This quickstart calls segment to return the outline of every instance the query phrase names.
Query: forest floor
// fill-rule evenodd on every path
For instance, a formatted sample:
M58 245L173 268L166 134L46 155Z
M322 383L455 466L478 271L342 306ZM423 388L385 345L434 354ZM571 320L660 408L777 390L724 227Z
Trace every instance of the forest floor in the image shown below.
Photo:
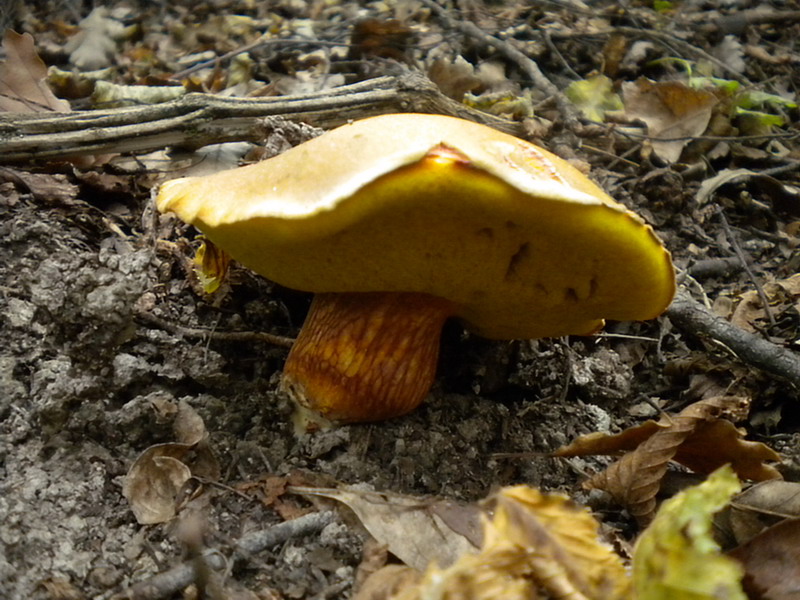
M201 597L152 579L211 549L226 557L244 536L319 510L320 504L287 492L286 487L356 484L362 489L475 503L502 486L521 483L566 494L593 509L623 543L633 541L640 528L621 505L580 486L585 477L609 465L608 457L553 458L546 454L591 431L615 432L711 397L737 397L750 406L740 423L748 436L782 454L778 469L786 481L800 481L798 383L774 366L693 330L672 313L644 323L611 323L595 337L489 342L447 322L435 386L421 407L403 418L297 435L290 401L278 388L287 348L258 338L259 331L294 338L308 310L310 295L280 287L235 264L222 290L209 297L199 289L191 268L196 232L154 212L150 195L157 184L201 166L210 171L298 143L277 133L259 143L176 153L154 147L147 153L8 160L9 129L0 130L0 405L0 598ZM33 35L36 52L51 69L47 84L74 111L108 108L112 100L97 82L227 95L267 97L318 92L404 70L427 74L447 97L510 120L524 136L575 163L614 197L648 221L671 252L680 283L709 313L787 353L790 364L800 336L800 146L797 138L800 20L782 4L677 2L624 5L607 2L448 2L446 11L425 0L370 2L299 0L111 1L90 13L89 2L44 0L0 12L6 28ZM203 592L210 598L348 598L379 553L356 521L338 514L284 534L262 551L235 562ZM164 522L141 525L122 489L138 456L159 444L179 445L180 457L193 471L166 507L142 491L149 509L178 512ZM0 85L8 84L21 43L7 36ZM562 92L575 82L591 82L574 105L541 86L543 79ZM193 442L175 429L194 427ZM23 111L0 100L0 111Z

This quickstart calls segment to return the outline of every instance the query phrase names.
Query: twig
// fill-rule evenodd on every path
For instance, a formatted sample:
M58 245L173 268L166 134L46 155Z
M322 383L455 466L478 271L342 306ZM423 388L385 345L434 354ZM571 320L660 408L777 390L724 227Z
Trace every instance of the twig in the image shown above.
M169 597L192 584L197 576L198 560L194 559L182 563L168 570L158 574L145 581L136 584L119 594L113 596L111 600L157 600ZM218 550L209 550L202 554L203 565L201 568L215 572L222 571L226 565L225 557Z
M283 347L291 348L294 343L294 339L265 332L219 332L207 329L186 327L172 323L145 311L136 312L136 318L182 337L223 341L264 342Z
M320 530L333 521L335 515L333 511L311 513L276 525L268 529L246 534L236 545L235 549L237 558L246 558L250 555L257 553L290 539L310 534Z
M726 320L710 312L700 303L696 301L686 292L681 289L666 313L672 323L677 327L689 333L703 337L708 337L721 343L734 352L739 359L748 364L764 371L788 380L791 384L800 390L800 359L797 354L735 326Z
M687 273L697 280L704 280L712 278L724 277L738 273L743 269L741 261L739 257L726 257L722 258L715 258L699 260L690 266Z
M265 98L235 98L193 93L172 101L154 105L114 109L63 113L0 113L0 163L53 159L86 155L153 151L169 146L195 148L210 144L234 141L260 141L270 127L268 117L281 117L327 128L343 124L353 119L393 112L416 112L452 115L482 123L514 135L523 135L521 124L470 108L443 95L436 86L421 73L405 72L396 76L385 76L346 86L300 95Z
M564 95L542 72L537 63L507 42L491 35L483 31L472 22L456 20L449 16L448 11L432 0L420 0L423 4L435 12L437 16L448 28L457 30L485 44L494 48L518 65L535 86L546 94L553 97L564 120L567 127L573 129L577 125L579 118L578 110Z
M293 538L307 535L320 531L333 520L335 514L331 511L308 514L244 536L238 541L233 550L233 559L243 559ZM143 582L135 584L121 594L114 596L113 600L156 600L170 597L196 581L199 559L194 559L182 563ZM203 570L220 571L224 569L228 562L219 549L207 549L201 556Z
M744 254L729 224L721 207L717 211L723 228L734 251L742 266L756 290L762 304L763 309L772 327L776 326L776 321L769 306L769 300L761 285L749 265L747 258Z

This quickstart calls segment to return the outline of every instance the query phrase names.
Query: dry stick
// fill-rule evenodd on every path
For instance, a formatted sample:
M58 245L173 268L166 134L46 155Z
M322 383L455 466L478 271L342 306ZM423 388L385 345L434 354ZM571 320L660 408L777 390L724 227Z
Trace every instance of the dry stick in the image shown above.
M137 318L167 331L183 337L224 341L265 342L282 347L291 348L294 343L294 339L265 332L219 332L201 328L190 328L174 324L148 312L143 311L135 313Z
M772 327L776 326L776 322L769 305L769 300L761 285L749 265L749 262L743 252L731 228L722 208L720 207L717 212L718 212L722 226L734 251L742 266L755 288L761 302L764 311Z
M578 124L579 114L577 109L564 95L540 70L537 63L507 42L486 33L473 23L468 21L458 21L450 17L447 11L432 0L421 0L423 4L433 10L446 27L457 30L485 44L494 48L518 65L533 83L539 89L554 99L567 127L573 129Z
M154 151L169 146L196 148L210 144L234 141L260 141L269 127L268 117L280 117L307 122L325 128L337 126L354 119L391 112L416 112L451 115L475 121L514 135L522 135L521 124L470 108L443 95L433 83L419 72L405 72L396 76L385 76L350 85L307 94L267 98L232 98L192 93L175 100L155 105L65 113L0 113L0 163L61 159L72 156Z
M243 559L293 538L307 535L320 531L333 520L335 514L331 511L308 514L263 530L244 535L235 546L233 559ZM145 581L135 584L122 593L114 597L114 600L156 600L170 597L196 581L199 561L195 559L180 564ZM227 559L218 549L208 549L202 555L202 569L221 571L227 566Z
M711 313L700 303L696 301L685 291L680 290L666 313L671 322L677 327L692 334L713 339L721 343L735 353L738 358L750 365L787 380L800 390L800 359L796 353L765 340L732 324L723 318Z

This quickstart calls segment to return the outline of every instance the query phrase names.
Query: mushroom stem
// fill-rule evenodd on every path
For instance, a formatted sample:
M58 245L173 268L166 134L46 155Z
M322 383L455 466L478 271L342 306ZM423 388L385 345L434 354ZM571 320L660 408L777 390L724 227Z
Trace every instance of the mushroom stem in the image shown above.
M329 421L340 422L376 421L405 414L419 405L427 394L434 380L439 350L439 342L444 321L453 314L454 304L446 300L421 293L372 292L368 293L322 293L315 296L305 323L286 361L282 386L301 408L321 415Z

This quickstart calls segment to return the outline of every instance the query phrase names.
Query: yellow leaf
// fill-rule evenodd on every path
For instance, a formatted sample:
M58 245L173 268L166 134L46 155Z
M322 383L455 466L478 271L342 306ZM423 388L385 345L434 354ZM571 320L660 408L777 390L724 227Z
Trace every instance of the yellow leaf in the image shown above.
M575 104L588 119L600 122L605 121L605 112L622 109L623 105L619 95L613 92L611 79L604 75L596 75L587 79L571 83L564 92L568 99Z
M205 293L210 294L214 293L219 287L226 277L230 261L229 255L206 239L202 239L201 245L198 249L194 259L196 275Z
M479 554L467 553L449 568L443 569L430 565L419 585L402 590L393 600L419 600L434 598L442 600L468 598L476 600L519 600L542 597L560 598L574 600L612 600L630 598L630 582L620 558L598 536L598 524L586 509L557 494L544 494L525 485L502 489L494 498L493 517L484 519L484 542Z
M633 581L637 600L747 600L741 586L742 570L737 562L723 555L711 535L712 515L727 504L732 496L740 490L740 483L730 466L725 466L712 473L705 482L685 490L663 503L651 525L643 532L636 544L633 557Z

